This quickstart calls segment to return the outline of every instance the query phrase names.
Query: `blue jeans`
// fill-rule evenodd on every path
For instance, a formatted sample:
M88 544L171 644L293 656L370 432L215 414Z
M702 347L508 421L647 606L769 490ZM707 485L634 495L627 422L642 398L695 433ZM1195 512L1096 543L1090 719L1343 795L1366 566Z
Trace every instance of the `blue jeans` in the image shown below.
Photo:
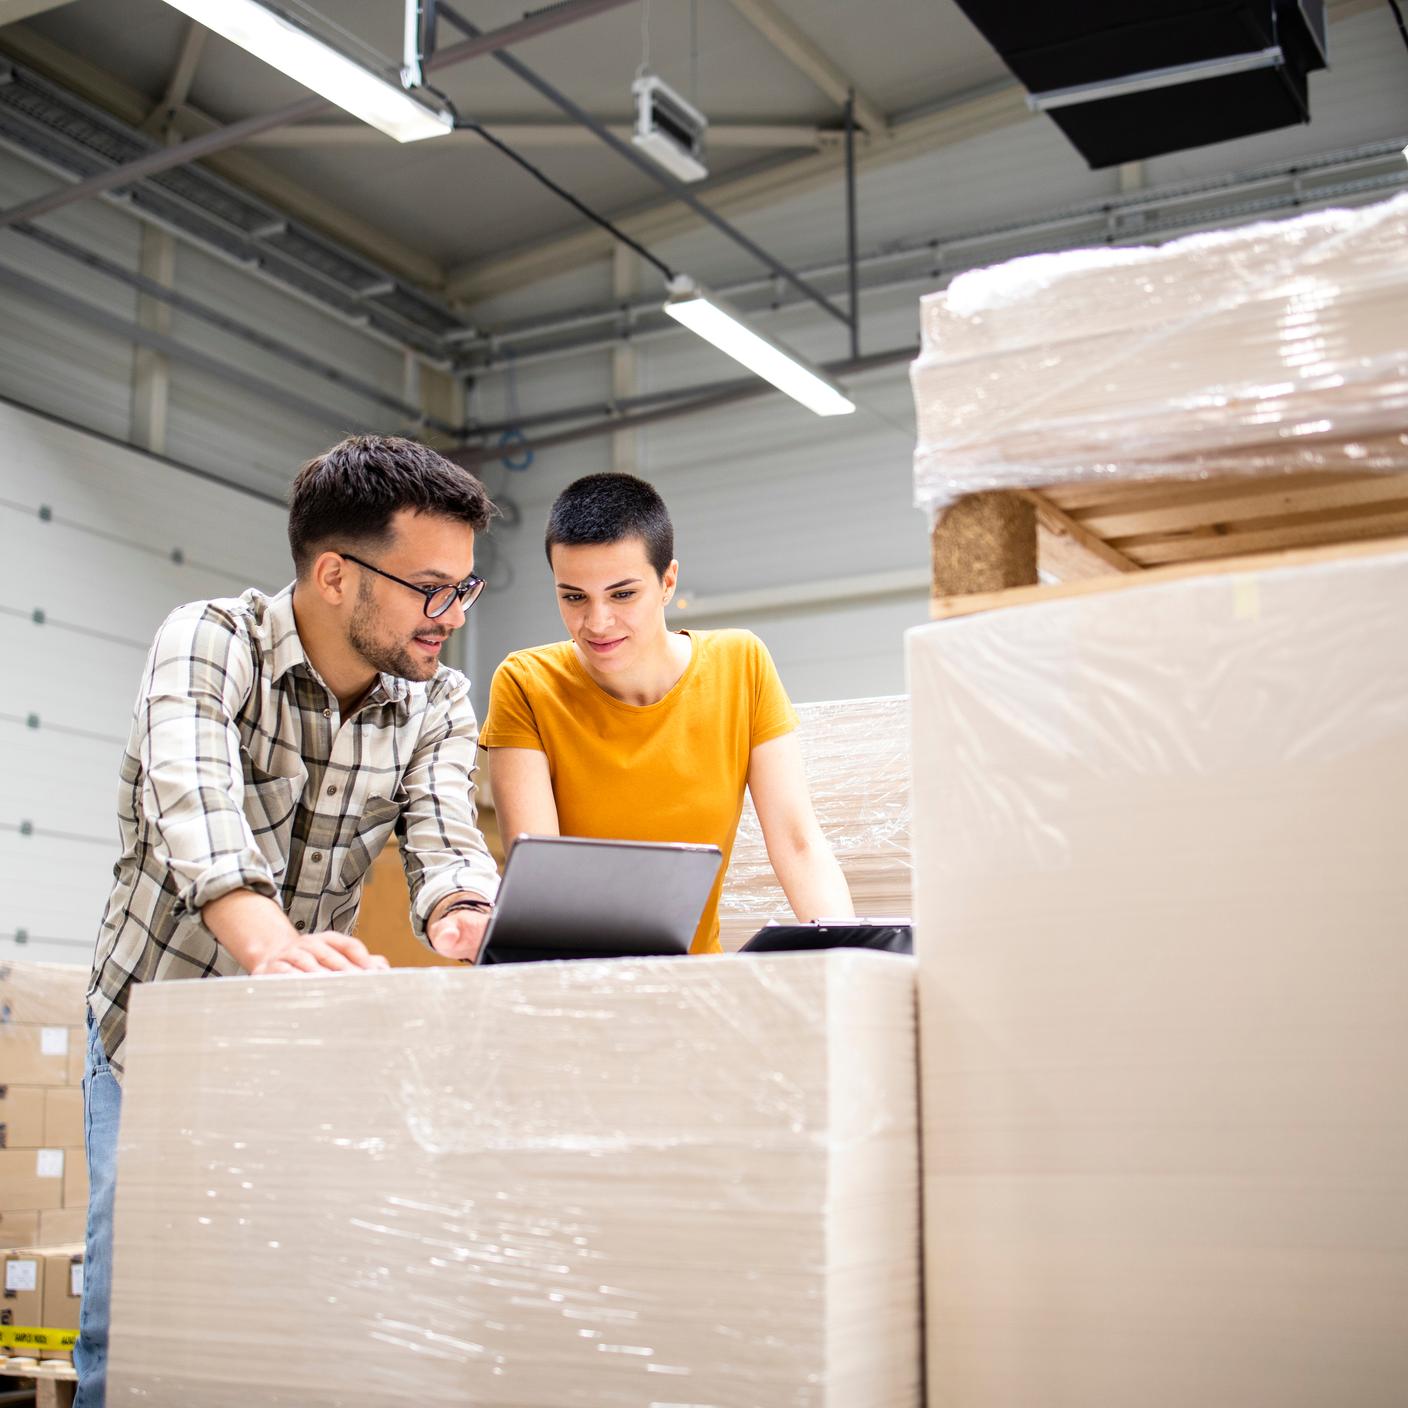
M91 1011L87 1018L87 1062L83 1084L86 1149L90 1184L83 1288L79 1337L72 1353L79 1384L73 1408L104 1408L105 1401L112 1263L113 1211L121 1089L103 1052Z

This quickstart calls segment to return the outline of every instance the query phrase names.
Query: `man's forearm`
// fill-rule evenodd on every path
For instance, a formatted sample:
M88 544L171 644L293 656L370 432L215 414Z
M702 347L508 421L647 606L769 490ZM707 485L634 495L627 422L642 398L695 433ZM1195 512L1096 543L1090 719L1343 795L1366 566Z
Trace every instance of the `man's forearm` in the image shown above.
M297 932L274 899L240 888L206 904L201 911L203 921L223 947L232 954L246 972L252 972L269 953L297 937Z

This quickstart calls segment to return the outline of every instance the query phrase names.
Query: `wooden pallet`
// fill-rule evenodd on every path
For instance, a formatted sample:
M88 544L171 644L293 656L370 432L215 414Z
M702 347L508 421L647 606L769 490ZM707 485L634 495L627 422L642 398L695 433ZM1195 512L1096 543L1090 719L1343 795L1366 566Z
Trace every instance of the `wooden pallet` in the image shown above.
M1262 567L1323 546L1362 543L1408 535L1408 474L1309 472L1261 477L1227 477L1189 481L1108 481L979 494L958 501L940 517L933 532L933 615L936 619L1063 594L1070 584L1092 582L1108 587L1127 581L1157 580L1256 557Z
M77 1375L69 1360L38 1361L20 1357L6 1357L0 1354L0 1380L14 1382L25 1388L33 1387L36 1408L71 1408L76 1391Z

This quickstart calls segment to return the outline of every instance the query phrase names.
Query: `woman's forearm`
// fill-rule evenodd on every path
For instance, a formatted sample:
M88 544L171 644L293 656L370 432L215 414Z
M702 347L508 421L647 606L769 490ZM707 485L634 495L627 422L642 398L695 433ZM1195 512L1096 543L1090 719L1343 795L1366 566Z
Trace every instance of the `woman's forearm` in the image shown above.
M811 841L779 847L776 855L769 853L773 868L797 919L802 923L821 918L839 918L854 917L854 906L845 877L825 839L819 835Z

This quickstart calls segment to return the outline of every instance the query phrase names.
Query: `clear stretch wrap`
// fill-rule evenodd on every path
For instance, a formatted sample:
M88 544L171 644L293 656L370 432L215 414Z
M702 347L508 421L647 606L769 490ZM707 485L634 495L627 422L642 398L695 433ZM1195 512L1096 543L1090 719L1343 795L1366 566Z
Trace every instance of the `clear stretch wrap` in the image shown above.
M1359 547L1301 566L1129 585L917 627L907 637L914 724L915 921L921 1005L929 1403L977 1408L1401 1407L1408 1384L1408 604L1408 553Z
M109 1403L186 1408L327 1408L357 1404L501 1408L907 1408L920 1402L917 1101L912 959L853 953L558 963L301 978L227 979L142 985L133 1002L119 1160Z
M1160 247L1095 249L1029 257L956 277L947 290L922 299L922 348L911 372L917 410L916 501L932 512L969 493L1096 480L1324 471L1408 472L1408 198L1406 194L1364 209L1331 211L1184 238Z
M909 704L904 695L798 705L799 733L811 799L823 831L847 879L859 915L909 916L911 882L909 776ZM791 920L791 910L769 862L757 816L749 799L745 805L722 894L720 917L723 947L736 948L769 919Z

